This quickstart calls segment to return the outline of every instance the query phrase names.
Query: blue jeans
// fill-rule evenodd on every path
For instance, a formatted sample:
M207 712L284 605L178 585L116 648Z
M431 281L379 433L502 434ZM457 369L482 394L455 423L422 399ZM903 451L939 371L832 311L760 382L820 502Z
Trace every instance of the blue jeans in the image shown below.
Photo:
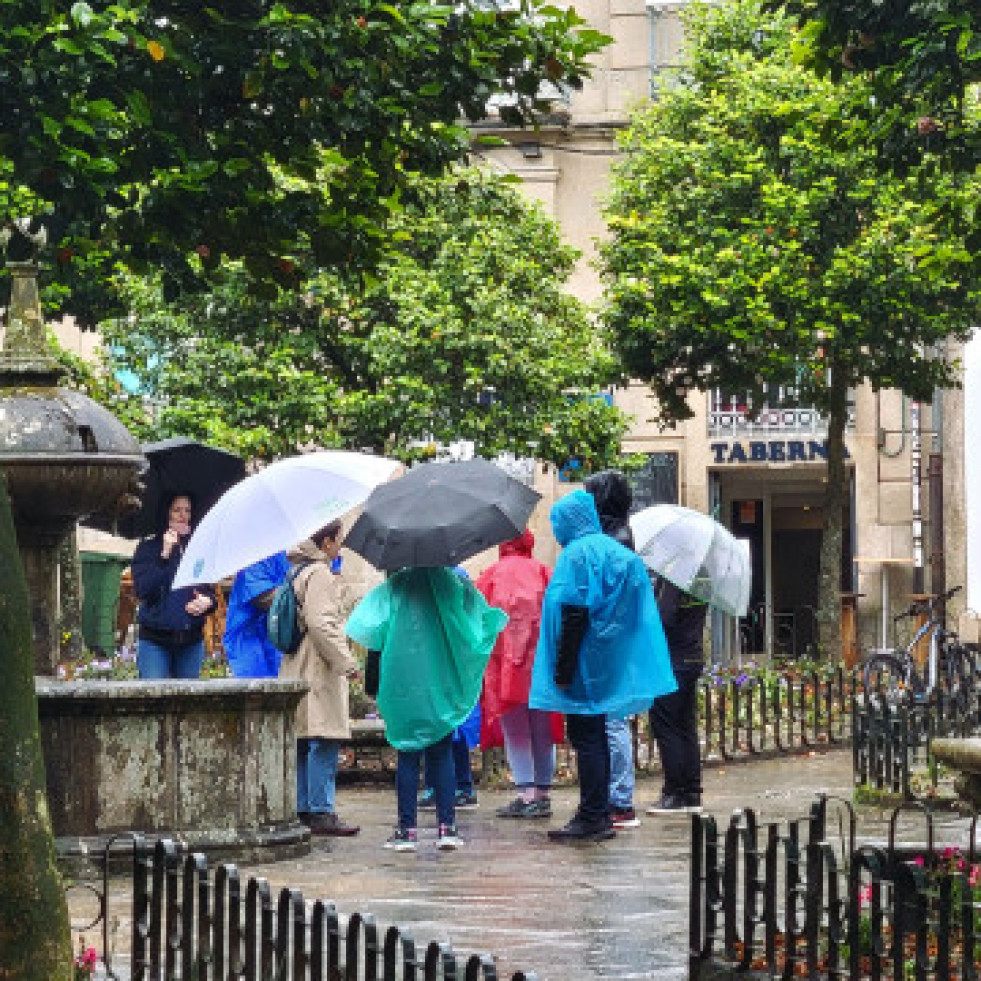
M177 648L169 648L144 638L138 638L137 665L140 678L147 680L170 679L199 679L204 653L204 641L199 640Z
M417 827L417 798L421 760L425 753L427 770L432 780L439 825L454 825L454 789L455 779L451 733L423 750L405 751L399 749L396 776L399 827L404 830Z
M635 775L631 728L627 719L619 719L607 718L606 725L610 756L610 806L620 809L626 809L633 806Z
M455 792L470 797L474 792L474 788L470 750L464 738L460 737L452 739L452 751L454 772ZM424 756L424 784L426 788L433 788L433 782L430 771L429 756Z
M333 813L335 809L335 793L340 745L339 741L320 738L298 738L297 743L297 813Z

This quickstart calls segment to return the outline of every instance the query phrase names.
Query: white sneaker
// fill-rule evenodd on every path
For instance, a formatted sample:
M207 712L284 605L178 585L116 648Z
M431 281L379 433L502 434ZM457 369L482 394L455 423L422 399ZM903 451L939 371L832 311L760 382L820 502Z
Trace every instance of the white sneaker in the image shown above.
M454 825L440 825L438 833L437 848L442 851L456 850L463 846L464 842L459 836Z

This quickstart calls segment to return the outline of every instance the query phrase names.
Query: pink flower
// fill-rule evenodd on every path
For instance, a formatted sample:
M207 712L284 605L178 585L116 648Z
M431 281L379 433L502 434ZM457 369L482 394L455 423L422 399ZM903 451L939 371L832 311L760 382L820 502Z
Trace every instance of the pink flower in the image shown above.
M917 856L914 860L913 864L919 867L923 867L925 865L923 856Z

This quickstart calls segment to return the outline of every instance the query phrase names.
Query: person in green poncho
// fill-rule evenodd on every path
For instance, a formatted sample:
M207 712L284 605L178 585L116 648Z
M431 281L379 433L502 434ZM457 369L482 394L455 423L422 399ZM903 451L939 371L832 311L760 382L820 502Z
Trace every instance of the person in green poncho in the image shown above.
M455 827L452 733L467 717L479 698L483 675L496 640L507 621L506 613L489 605L472 584L447 568L408 568L395 573L368 594L354 610L345 627L346 634L369 651L365 675L365 690L374 695L386 727L386 738L398 751L397 777L398 828L384 845L397 851L414 851L417 843L417 797L420 763L425 754L435 790L439 828L437 847L447 851L463 844Z

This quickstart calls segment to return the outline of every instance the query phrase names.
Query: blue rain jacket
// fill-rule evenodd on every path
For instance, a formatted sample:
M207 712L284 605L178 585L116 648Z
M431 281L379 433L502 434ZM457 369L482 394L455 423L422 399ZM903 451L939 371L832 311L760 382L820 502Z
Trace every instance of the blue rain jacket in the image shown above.
M593 496L579 489L556 502L549 514L555 538L563 548L544 596L540 634L532 676L529 704L530 708L582 715L604 714L618 719L648 710L654 699L677 690L654 594L642 559L602 531ZM554 681L562 608L566 604L588 608L590 625L581 646L575 675L570 687L561 690Z
M490 606L471 582L463 580L449 568L404 568L371 591L353 611L345 627L347 635L366 648L381 651L377 705L386 727L386 739L399 750L419 750L437 742L466 721L477 702L487 661L508 616L502 611Z
M279 552L240 571L236 576L228 602L223 645L233 675L237 678L277 677L283 654L267 639L266 612L257 607L250 601L267 590L275 589L285 578L290 569L290 564L285 552Z

